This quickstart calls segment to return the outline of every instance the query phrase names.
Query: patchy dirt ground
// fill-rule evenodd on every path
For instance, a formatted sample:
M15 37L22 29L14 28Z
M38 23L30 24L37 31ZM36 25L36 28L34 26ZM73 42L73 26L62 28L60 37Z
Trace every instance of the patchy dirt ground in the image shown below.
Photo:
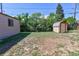
M61 33L57 34L59 33L47 32L34 32L30 34L30 35L19 42L11 48L6 52L3 54L2 55L16 56L20 55L18 56L32 56L30 55L37 56L66 56L73 55L73 53L79 53L79 31L73 31L69 33Z

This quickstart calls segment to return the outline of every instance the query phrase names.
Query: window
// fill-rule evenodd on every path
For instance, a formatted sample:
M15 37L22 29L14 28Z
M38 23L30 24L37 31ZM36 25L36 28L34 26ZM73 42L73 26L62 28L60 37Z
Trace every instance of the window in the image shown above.
M58 26L52 26L55 27L60 27Z
M8 26L12 27L13 25L14 27L14 24L12 19L8 19Z

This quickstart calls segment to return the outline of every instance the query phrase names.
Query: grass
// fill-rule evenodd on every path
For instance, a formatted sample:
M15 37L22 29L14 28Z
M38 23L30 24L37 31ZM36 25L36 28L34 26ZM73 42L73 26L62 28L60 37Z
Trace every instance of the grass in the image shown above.
M50 32L32 32L30 36L31 37L49 37L58 35L60 33Z

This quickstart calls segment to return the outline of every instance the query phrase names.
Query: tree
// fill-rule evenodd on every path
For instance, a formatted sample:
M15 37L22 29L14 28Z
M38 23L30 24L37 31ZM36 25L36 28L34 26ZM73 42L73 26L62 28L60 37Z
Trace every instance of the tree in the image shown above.
M27 26L28 22L27 24L28 20L28 15L29 17L28 13L23 14L25 13L23 13L19 15L18 14L16 18L19 20L21 29L19 30L24 31L28 30L27 29Z
M57 9L56 12L56 17L58 21L63 20L64 16L64 12L62 7L60 3L58 3L58 5L56 9Z
M40 27L38 27L40 23L40 21L42 18L42 14L40 13L33 13L29 18L29 23L28 27L30 30L31 31L38 31L38 28Z
M50 31L52 31L52 27L53 23L54 23L58 20L56 20L56 15L54 13L50 13L50 14L47 18L47 24L45 24L49 27L46 28Z
M76 19L73 18L73 17L69 17L64 20L68 23L68 26L69 24L68 29L76 29Z
M52 27L53 23L57 21L55 18L56 18L56 15L54 13L50 13L50 15L46 18L43 17L45 16L40 13L33 13L33 14L29 16L28 13L23 14L25 13L18 15L17 18L20 22L21 25L20 26L22 32L26 31L24 32L28 31L26 32L39 32L44 31L42 32L48 31L52 31Z

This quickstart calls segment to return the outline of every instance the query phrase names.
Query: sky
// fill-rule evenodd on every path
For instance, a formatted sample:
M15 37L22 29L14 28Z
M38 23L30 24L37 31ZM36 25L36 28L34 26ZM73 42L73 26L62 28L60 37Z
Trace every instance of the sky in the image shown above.
M29 13L30 16L33 12L34 13L39 12L44 15L46 16L50 14L51 12L54 13L56 12L57 3L5 3L1 4L3 5L3 13L5 13L12 16L15 16L19 14L25 13ZM74 9L74 3L63 3L61 4L64 10L65 18L70 17L68 16L73 16L73 14L70 14L74 11L73 7ZM79 17L79 13L76 14L76 18L79 19L78 15ZM77 3L77 13L79 11L79 8Z

